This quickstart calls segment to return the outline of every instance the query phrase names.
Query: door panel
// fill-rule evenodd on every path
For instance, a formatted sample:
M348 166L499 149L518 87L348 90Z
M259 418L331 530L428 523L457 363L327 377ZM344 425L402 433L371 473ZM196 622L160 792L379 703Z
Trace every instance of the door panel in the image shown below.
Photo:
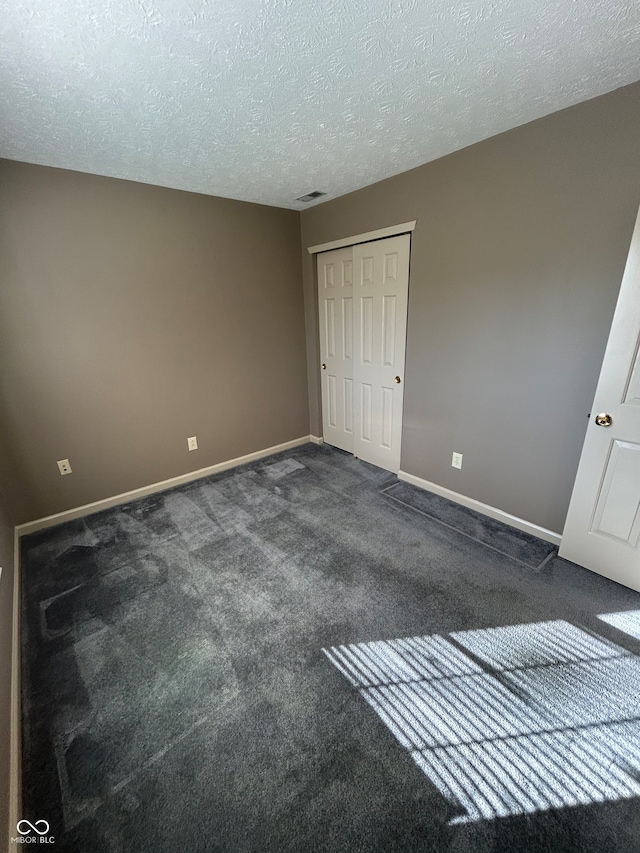
M373 297L361 298L361 308L360 312L361 320L361 364L371 364L373 357Z
M359 438L360 442L365 442L370 443L372 436L372 388L370 384L364 383L360 383L361 396L360 417L360 426Z
M342 297L342 318L343 340L343 358L346 360L351 360L353 356L353 297Z
M381 447L385 449L390 450L392 446L393 434L393 390L386 387L382 389L382 416L381 418L382 426Z
M631 375L628 388L625 397L625 403L633 405L640 405L640 349L637 345L633 369Z
M355 351L359 356L354 365L355 400L356 406L355 420L362 427L354 436L354 455L393 472L399 471L402 421L410 240L409 234L353 246L355 298L360 300L360 323L355 324Z
M593 406L560 550L561 556L637 590L640 586L640 375L639 359L640 325L640 215L638 216ZM598 425L597 418L602 414L611 415L611 425Z
M335 298L325 298L325 312L326 334L326 354L328 358L332 358L336 356L335 349Z
M384 296L382 308L383 347L382 354L382 364L387 367L393 367L395 356L396 311L396 296Z
M322 371L323 433L325 442L353 453L353 272L352 249L348 247L318 255L318 281L321 363L327 366Z
M338 426L337 389L336 391L337 381L335 375L330 374L327 376L328 388L328 403L327 424L332 428L337 428Z
M616 440L612 445L602 484L596 503L594 517L590 531L597 534L603 535L634 548L638 546L638 523L640 519L638 508L640 501L640 445Z
M352 436L353 432L353 380L350 378L343 378L343 395L344 417L344 428L345 432Z

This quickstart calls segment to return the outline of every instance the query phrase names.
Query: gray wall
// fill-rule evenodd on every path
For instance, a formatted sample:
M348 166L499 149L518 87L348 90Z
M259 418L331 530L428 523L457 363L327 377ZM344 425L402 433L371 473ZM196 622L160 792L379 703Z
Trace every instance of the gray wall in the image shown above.
M9 806L9 778L11 690L12 609L13 601L13 528L4 499L0 493L0 565L2 572L0 579L0 849L3 849L9 834L8 816ZM0 442L0 453L3 448Z
M11 463L6 473L17 523L33 519L143 486L300 437L309 433L300 248L299 214L295 212L15 162L0 161L0 428ZM61 478L55 460L69 457L74 473ZM197 434L200 450L189 454L185 439Z
M403 470L561 533L640 197L638 142L640 135L640 84L635 84L472 146L422 167L305 211L302 215L302 248L417 218L412 242L402 465ZM312 433L321 433L316 299L313 260L304 252L304 272ZM450 468L453 450L464 453L463 470Z

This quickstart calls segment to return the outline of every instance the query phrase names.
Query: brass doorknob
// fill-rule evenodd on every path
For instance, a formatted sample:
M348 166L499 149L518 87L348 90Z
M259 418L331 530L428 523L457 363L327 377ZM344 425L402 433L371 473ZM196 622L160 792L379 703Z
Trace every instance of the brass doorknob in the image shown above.
M607 413L600 413L595 416L595 421L596 425L606 427L611 426L613 422L613 419L611 415Z
M401 378L398 376L396 376L394 381L395 381L396 384L400 384L401 382Z
M326 370L326 365L324 362L322 365L322 369L325 370Z

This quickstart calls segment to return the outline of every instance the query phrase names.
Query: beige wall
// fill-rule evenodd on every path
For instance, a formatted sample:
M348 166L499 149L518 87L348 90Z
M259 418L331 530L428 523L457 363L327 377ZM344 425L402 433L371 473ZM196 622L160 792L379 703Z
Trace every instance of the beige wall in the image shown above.
M403 470L558 532L562 529L640 197L640 83L500 135L424 166L308 210L302 214L303 247L411 220L419 220L412 241L402 465ZM317 316L313 261L304 251L304 270L312 433L321 433L318 376ZM450 468L453 450L464 453L463 470Z
M298 213L273 208L20 163L0 161L0 431L5 437L11 465L7 472L18 523L146 485L303 436L309 433ZM74 474L61 478L55 460L69 457ZM185 439L196 434L200 449L189 454Z
M0 579L0 849L4 849L5 843L9 836L8 814L9 810L9 790L11 695L12 608L13 604L13 528L4 499L0 493L0 565L2 572Z

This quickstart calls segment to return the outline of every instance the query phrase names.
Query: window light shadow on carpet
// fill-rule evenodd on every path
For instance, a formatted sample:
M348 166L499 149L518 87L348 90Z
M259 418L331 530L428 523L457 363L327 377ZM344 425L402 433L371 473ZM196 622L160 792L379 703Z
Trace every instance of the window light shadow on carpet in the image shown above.
M446 638L438 635L371 642L323 649L326 656L359 692L454 810L451 824L526 814L550 809L640 797L640 697L635 687L640 677L640 658L612 642L561 620L450 633ZM640 610L632 614L610 614L599 618L640 637Z
M639 640L640 640L640 610L622 612L606 614L601 614L598 618L615 628Z

